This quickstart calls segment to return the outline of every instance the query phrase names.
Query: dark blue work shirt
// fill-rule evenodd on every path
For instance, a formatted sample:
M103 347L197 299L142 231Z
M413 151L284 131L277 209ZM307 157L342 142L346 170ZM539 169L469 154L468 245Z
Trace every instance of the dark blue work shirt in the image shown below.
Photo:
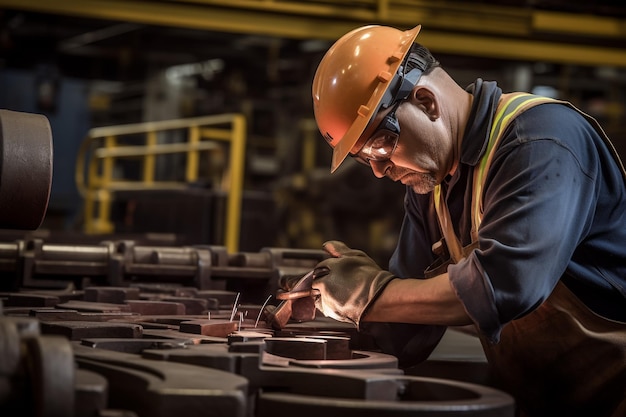
M484 189L483 218L479 231L479 247L461 262L447 268L452 285L472 319L490 340L497 341L503 325L532 311L549 296L560 279L591 309L602 316L626 322L626 188L622 172L602 138L580 113L563 104L541 104L517 116L505 133L488 172ZM494 82L484 82L479 79L467 90L474 94L473 107L463 140L459 169L442 185L456 232L464 245L470 243L473 171L485 151L494 112L502 92ZM405 216L396 250L390 262L390 270L400 277L423 277L424 270L436 259L430 248L441 236L431 194L420 195L407 188L405 199Z

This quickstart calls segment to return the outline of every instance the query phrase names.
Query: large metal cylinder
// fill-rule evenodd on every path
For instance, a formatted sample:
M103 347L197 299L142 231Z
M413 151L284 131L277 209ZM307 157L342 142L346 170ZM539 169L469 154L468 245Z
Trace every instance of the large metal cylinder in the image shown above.
M0 228L7 229L33 230L38 228L44 219L48 204L52 180L53 159L52 134L48 119L43 115L5 110L0 110Z

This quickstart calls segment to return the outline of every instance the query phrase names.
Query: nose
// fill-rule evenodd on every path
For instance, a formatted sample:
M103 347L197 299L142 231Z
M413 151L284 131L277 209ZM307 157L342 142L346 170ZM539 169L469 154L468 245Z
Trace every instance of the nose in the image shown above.
M379 161L369 160L372 171L377 178L381 178L385 177L387 171L391 168L392 164L391 160Z

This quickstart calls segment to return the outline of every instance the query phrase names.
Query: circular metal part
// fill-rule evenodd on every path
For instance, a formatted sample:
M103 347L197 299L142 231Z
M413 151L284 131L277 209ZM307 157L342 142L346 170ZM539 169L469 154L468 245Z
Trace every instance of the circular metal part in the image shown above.
M0 317L0 415L4 415L8 410L15 410L16 406L21 402L22 398L16 394L16 387L18 379L16 375L19 369L20 357L20 342L18 330L15 323L9 319Z
M43 221L47 208L51 189L53 161L52 132L48 119L42 115L4 110L0 110L0 228L30 230L37 229Z
M303 360L290 360L290 365L296 367L311 368L330 369L377 370L379 369L384 370L397 369L398 362L395 356L377 352L363 351L351 351L351 359L336 359L316 360L305 359Z
M22 339L26 346L28 366L33 392L33 404L35 411L35 416L42 417L61 417L74 415L75 371L73 350L68 340L59 336L43 336Z
M315 417L322 415L329 415L347 417L378 417L383 415L387 417L430 416L512 417L515 415L515 404L513 398L503 392L488 387L451 380L402 376L397 378L398 386L398 394L396 398L382 399L368 399L343 397L341 387L337 387L337 397L312 396L290 393L268 392L259 393L256 417L280 417L284 416Z
M20 342L18 330L14 322L5 318L0 318L0 375L8 377L14 375L18 367L20 355Z
M326 360L326 343L324 340L308 338L280 338L274 337L265 340L266 346L266 352L275 355L297 360Z

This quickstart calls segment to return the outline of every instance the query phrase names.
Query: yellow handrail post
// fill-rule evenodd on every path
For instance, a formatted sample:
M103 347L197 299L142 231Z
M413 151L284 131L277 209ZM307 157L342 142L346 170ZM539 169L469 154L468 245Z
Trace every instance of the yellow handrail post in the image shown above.
M156 131L152 130L147 133L146 145L147 151L144 157L143 172L143 180L145 183L152 184L154 181L156 161L156 155L152 151L156 147L157 143L157 136Z
M114 230L114 224L110 221L111 203L111 194L109 190L105 189L98 190L99 210L98 208L99 215L99 219L96 224L96 228L98 233L112 233Z
M315 166L316 152L316 145L318 141L317 136L318 133L317 126L312 119L307 119L300 123L300 127L304 135L302 149L302 171L307 173L313 170Z
M108 233L112 232L114 227L110 221L110 208L111 202L110 193L108 189L113 179L114 171L115 158L111 156L104 158L102 162L102 173L99 179L99 185L100 189L97 194L98 208L98 216L95 224L96 226L96 232L104 233ZM114 149L117 145L117 138L112 135L105 137L104 145L106 149Z
M235 115L233 121L230 156L230 189L228 194L227 209L227 216L225 247L230 253L234 253L238 251L240 229L244 171L245 166L246 127L245 118L241 115Z
M92 189L88 188L85 192L84 214L85 232L88 233L95 233L94 226L93 216L94 212L94 202L95 198Z
M190 151L187 152L186 177L186 181L190 183L198 180L199 158L198 151L196 147L200 140L200 130L198 126L195 126L190 126L189 131L188 138L188 142L190 146Z
M84 191L85 204L84 208L85 226L85 233L95 233L97 232L94 219L95 215L95 203L97 199L96 191L99 182L98 169L98 165L92 158L88 167L87 178L87 185Z

